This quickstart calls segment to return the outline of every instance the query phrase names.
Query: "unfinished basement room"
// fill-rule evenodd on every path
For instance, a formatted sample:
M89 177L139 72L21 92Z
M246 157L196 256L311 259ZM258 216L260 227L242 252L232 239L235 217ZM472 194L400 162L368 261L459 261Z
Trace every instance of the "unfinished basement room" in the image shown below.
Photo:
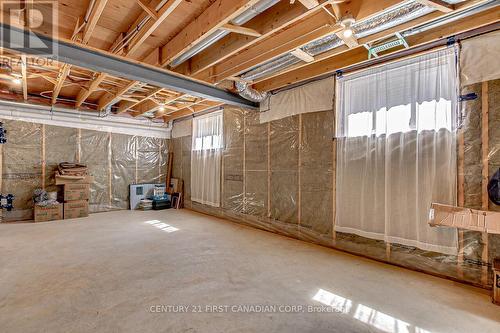
M500 333L500 0L0 0L0 333L108 332L113 333L326 332L349 333Z

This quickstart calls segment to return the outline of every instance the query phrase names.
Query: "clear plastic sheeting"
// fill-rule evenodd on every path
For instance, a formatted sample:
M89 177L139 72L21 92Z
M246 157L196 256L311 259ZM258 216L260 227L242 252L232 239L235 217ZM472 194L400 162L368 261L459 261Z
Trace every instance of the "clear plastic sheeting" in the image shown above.
M59 162L74 161L87 164L94 181L91 185L91 192L89 207L91 213L128 208L129 185L136 183L157 183L166 181L168 140L164 139L105 132L10 120L4 120L4 127L7 131L7 143L2 145L2 194L12 193L15 197L14 202L14 210L10 212L4 211L4 221L29 220L33 218L32 193L37 188L43 188L48 191L57 191L53 175Z
M260 124L258 112L226 106L224 110L224 147L222 161L222 207L218 208L191 202L189 194L190 147L191 135L171 139L171 146L174 153L173 176L185 180L185 207L201 212L272 232L338 249L381 261L484 287L491 286L492 280L488 262L482 262L483 239L480 233L464 231L459 244L459 254L449 255L408 246L388 243L350 233L334 232L336 204L334 199L336 189L336 153L337 145L334 139L334 110L300 114ZM491 126L498 126L499 111L494 102L500 92L500 83L489 82L490 104L490 157L493 165L497 157L500 139ZM480 159L473 162L466 159L466 198L476 198L480 193L481 170L470 170L471 166L481 165ZM463 125L472 132L466 135L466 154L473 153L474 158L479 158L477 144L480 140L480 126L473 116L473 123ZM489 261L500 254L500 244L498 235L488 235ZM477 100L466 103L474 104L481 110Z

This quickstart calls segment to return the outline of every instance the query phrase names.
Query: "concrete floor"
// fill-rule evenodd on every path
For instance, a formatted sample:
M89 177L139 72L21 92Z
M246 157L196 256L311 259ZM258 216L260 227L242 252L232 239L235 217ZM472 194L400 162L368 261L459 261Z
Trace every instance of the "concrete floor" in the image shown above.
M445 280L383 264L188 211L169 210L161 212L133 212L125 211L96 214L84 219L34 224L0 224L0 332L307 332L380 332L399 333L500 332L500 307L493 305L485 291ZM187 309L188 313L177 312Z

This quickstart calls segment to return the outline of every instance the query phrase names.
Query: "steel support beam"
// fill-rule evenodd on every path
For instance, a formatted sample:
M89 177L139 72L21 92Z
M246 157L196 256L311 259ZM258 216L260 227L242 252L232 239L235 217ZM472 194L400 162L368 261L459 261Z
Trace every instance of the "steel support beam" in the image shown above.
M64 63L88 69L97 72L103 72L110 75L146 83L163 88L175 90L175 91L236 106L256 108L258 104L247 100L235 94L226 91L173 73L163 69L150 67L108 54L67 42L54 39L51 37L28 31L2 23L0 23L1 47L9 48L6 40L6 36L10 36L10 40L17 41L29 40L33 38L57 50L57 56L54 60ZM47 58L50 57L39 49L24 48L22 51L29 55ZM18 48L11 50L21 52Z

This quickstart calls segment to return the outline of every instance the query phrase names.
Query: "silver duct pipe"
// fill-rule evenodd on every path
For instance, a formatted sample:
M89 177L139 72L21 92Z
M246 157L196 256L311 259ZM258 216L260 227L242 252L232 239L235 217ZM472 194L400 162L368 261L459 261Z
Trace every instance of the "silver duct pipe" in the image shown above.
M196 55L227 35L230 33L224 30L218 30L208 36L192 48L172 61L170 65L171 67L175 67ZM281 0L262 0L262 1L254 5L231 21L232 24L238 25L242 25L246 23L258 15L279 2Z
M247 82L239 81L235 81L235 87L238 92L240 96L254 102L259 102L259 103L266 99L268 95L268 93L264 92L260 92L250 87L249 87Z
M433 9L412 0L408 0L377 15L369 19L360 21L353 25L353 29L357 38L365 37L390 28L425 15L433 11ZM293 65L301 62L301 60L292 55L287 53L254 68L240 76L245 80L255 80ZM300 49L313 56L329 51L344 44L342 40L334 34L332 34L307 44Z

